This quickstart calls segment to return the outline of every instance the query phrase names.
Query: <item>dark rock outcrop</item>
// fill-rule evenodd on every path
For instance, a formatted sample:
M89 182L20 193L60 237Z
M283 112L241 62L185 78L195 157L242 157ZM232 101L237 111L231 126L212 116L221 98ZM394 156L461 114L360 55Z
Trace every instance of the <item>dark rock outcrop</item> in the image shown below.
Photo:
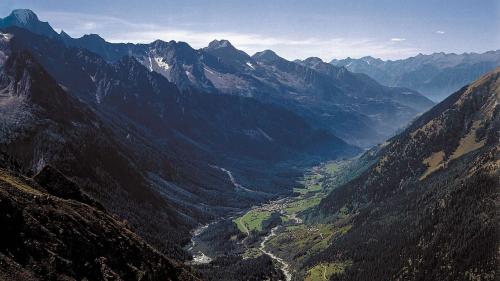
M0 242L0 280L7 280L123 280L199 280L188 268L167 258L152 248L130 230L126 222L119 221L102 209L68 198L80 193L77 186L63 178L58 172L50 168L46 168L36 178L46 185L42 188L34 180L0 169L0 223L2 227L2 238ZM71 190L71 192L61 192L65 199L43 192L44 188L52 191ZM55 181L50 179L56 177Z

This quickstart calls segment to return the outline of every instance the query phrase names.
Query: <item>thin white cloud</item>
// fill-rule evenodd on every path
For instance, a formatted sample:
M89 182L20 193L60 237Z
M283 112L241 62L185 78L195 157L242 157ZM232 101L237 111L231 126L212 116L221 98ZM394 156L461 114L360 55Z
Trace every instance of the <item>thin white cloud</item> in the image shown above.
M391 41L396 42L401 42L407 40L404 38L391 38Z
M438 30L434 33L441 34L445 34L445 32L446 31Z
M292 38L288 37L226 31L208 31L190 30L185 26L174 26L139 23L134 23L118 18L106 16L61 12L40 12L40 18L46 20L59 30L63 29L72 36L78 37L88 33L98 33L107 40L111 42L147 43L159 39L167 41L172 40L188 42L193 48L201 48L207 46L209 42L215 39L227 39L238 48L250 54L267 49L273 49L281 56L288 59L302 59L313 56L320 57L327 61L332 58L357 57L369 55L386 59L404 58L419 53L419 49L401 46L395 43L406 40L402 38L392 38L389 42L372 38Z

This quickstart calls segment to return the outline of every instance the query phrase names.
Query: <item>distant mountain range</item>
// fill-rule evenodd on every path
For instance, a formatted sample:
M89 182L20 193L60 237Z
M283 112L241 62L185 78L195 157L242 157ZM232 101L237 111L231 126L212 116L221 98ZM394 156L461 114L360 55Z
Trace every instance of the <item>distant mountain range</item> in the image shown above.
M500 67L493 71L455 93L414 121L405 131L366 153L353 164L353 170L362 172L346 184L337 188L321 202L314 215L310 215L310 219L327 221L338 226L348 225L350 230L333 241L329 248L313 257L315 263L340 263L349 261L353 264L342 274L330 280L467 280L474 279L494 281L498 255L497 249L499 233L498 204L500 169L499 155L500 109Z
M335 67L313 58L300 62L287 61L269 50L250 56L244 52L235 48L231 43L225 40L211 42L208 47L197 50L190 47L187 43L174 41L166 42L158 40L149 44L109 43L96 34L86 35L80 38L72 38L63 31L58 35L47 23L39 21L36 15L28 10L17 10L1 21L0 27L17 26L61 42L66 46L89 50L103 58L108 63L115 63L126 56L132 56L149 70L159 73L182 90L192 89L203 92L235 95L254 98L265 103L276 104L294 112L310 123L328 131L353 145L367 147L381 142L421 112L431 107L433 103L415 91L405 88L394 88L382 86L366 75L354 74L340 67Z
M410 120L417 114L429 108L433 103L411 89L383 87L367 76L355 74L323 63L323 69L304 63L287 61L269 50L250 56L234 47L231 43L225 40L211 42L208 47L198 50L192 48L184 42L165 42L158 40L150 44L131 44L109 43L97 35L88 35L74 39L61 32L61 40L68 46L87 49L100 55L109 62L114 62L124 56L133 56L147 68L162 75L182 89L194 89L205 92L252 97L267 103L279 104L295 112L318 126L326 128L336 135L352 144L366 147L380 142ZM358 130L352 131L353 126Z
M325 128L349 143L360 146L370 146L381 141L405 124L417 114L432 106L431 102L416 92L408 89L383 87L368 77L345 72L340 68L332 67L324 63L328 70L314 69L305 64L287 61L269 50L251 57L242 51L237 49L225 40L211 42L208 47L198 50L192 49L187 43L171 41L170 42L156 41L147 45L113 44L108 43L94 35L75 39L65 38L66 45L86 48L99 54L112 63L116 58L131 54L149 69L161 74L182 89L194 88L200 91L251 97L267 103L277 104L291 110L319 127ZM353 126L358 130L352 131Z
M332 60L330 63L336 66L342 66L353 72L366 74L373 78L383 85L399 87L407 87L418 91L435 101L440 101L463 86L477 79L482 75L500 65L500 49L479 54L475 53L454 54L438 53L427 55L420 54L416 56L401 60L387 61L371 57L365 57L358 59L349 58L340 60Z

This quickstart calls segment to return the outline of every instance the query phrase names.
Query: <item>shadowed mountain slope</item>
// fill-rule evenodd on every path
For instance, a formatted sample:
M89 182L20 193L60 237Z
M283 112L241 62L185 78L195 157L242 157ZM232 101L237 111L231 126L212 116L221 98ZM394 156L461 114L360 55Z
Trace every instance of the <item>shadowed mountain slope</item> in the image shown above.
M0 209L2 213L0 220L5 229L0 244L0 280L74 280L78 279L99 280L200 280L188 268L160 254L131 231L126 223L109 214L96 202L90 199L79 190L78 186L53 168L46 166L32 179L0 168ZM63 198L55 195L63 195Z

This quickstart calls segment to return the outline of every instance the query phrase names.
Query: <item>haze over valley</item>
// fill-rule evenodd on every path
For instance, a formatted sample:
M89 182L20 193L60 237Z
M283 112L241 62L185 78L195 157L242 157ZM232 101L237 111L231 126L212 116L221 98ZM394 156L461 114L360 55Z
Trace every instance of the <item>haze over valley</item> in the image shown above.
M12 9L13 4L0 4L0 10L10 9L0 20L0 217L6 235L0 244L0 280L468 280L496 280L498 276L498 231L500 99L500 54L498 38L475 44L463 43L464 52L441 52L437 38L448 34L440 29L425 39L434 53L418 54L424 45L410 47L411 38L392 37L385 45L373 39L351 45L354 59L338 50L349 38L318 44L320 36L331 36L316 25L329 18L338 25L332 32L339 32L339 18L314 8L285 6L285 12L298 18L286 18L278 11L263 11L262 20L270 24L268 32L283 31L279 38L263 32L249 37L225 30L201 47L199 40L185 42L176 38L146 38L164 29L148 21L177 20L165 26L171 34L189 39L218 33L204 30L224 23L246 34L250 25L258 32L262 24L251 19L233 17L244 8L243 4L170 3L179 9L177 14L152 12L140 25L129 4L107 3L124 11L109 10L107 4L73 4L50 1L45 8L26 0L26 8ZM318 1L316 8L346 8L343 19L361 18L373 4L356 6ZM300 41L282 39L295 34L282 22L293 24L307 12L304 28L309 27L314 38ZM413 22L411 11L404 11L415 33L426 25ZM170 32L179 26L179 14L189 32ZM192 16L205 9L206 23ZM457 15L470 7L464 2L454 11ZM440 16L429 12L428 21L434 24ZM363 30L353 23L352 34L362 34ZM400 9L400 4L382 3L389 9ZM365 23L382 24L367 14ZM88 34L81 34L85 21L95 24L87 26ZM128 35L115 26L118 22L130 31ZM446 47L463 41L453 37ZM454 16L453 11L442 11L442 17ZM150 8L140 7L137 16ZM115 39L136 36L137 40ZM102 14L91 12L100 6ZM388 29L401 32L396 25ZM105 37L91 31L107 33Z

